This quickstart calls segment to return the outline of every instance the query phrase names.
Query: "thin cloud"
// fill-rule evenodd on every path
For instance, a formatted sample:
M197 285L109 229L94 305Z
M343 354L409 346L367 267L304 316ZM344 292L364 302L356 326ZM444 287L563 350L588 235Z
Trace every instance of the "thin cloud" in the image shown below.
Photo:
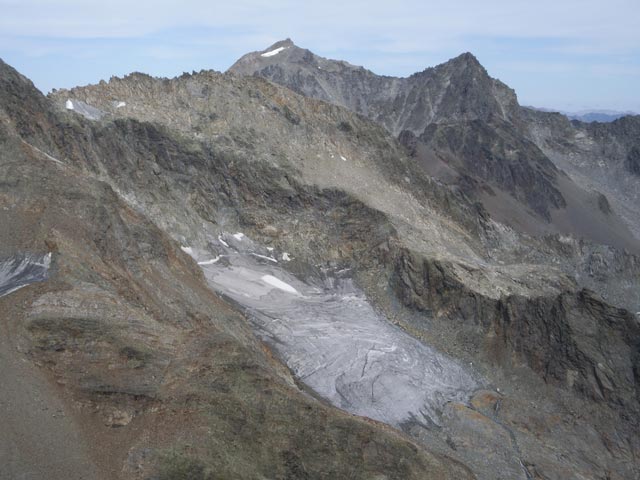
M112 57L116 55L122 67L168 75L179 73L189 65L192 69L211 68L224 70L243 53L264 48L283 37L291 37L298 44L324 56L344 59L379 73L404 76L446 60L464 51L473 51L493 75L506 78L518 90L529 81L523 75L570 75L574 69L561 66L587 62L597 65L627 65L610 70L612 75L634 76L640 61L640 4L635 0L550 0L527 1L521 0L453 0L447 3L432 0L362 1L328 0L324 2L302 2L290 0L237 0L233 2L145 0L135 2L120 0L101 2L82 0L0 0L0 56L17 61L43 90L56 86L72 86L78 73L72 68L55 76L39 71L37 60L47 60L47 65L73 58L93 58L92 65L83 64L83 79L92 74L99 81L113 65ZM503 69L505 62L519 62L540 68ZM637 94L628 88L626 103L637 102ZM595 81L576 77L575 82ZM65 85L49 84L55 80Z
M381 33L395 43L412 51L419 51L464 36L561 37L595 41L618 48L636 48L640 43L640 31L637 27L640 9L635 1L613 0L604 5L602 1L588 0L489 1L463 0L444 2L403 0L395 2L357 1L294 2L289 0L217 2L190 0L179 2L145 0L134 2L119 0L104 2L73 0L51 2L39 0L0 1L3 14L0 20L0 31L7 35L65 38L128 38L144 36L166 29L194 26L217 28L226 27L244 27L253 32L288 32L309 40L332 41L336 32L339 37L363 35L375 38Z

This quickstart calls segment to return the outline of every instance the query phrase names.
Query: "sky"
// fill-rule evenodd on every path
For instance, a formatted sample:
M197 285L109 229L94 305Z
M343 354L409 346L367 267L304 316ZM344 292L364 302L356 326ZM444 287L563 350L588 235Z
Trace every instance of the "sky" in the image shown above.
M172 2L163 0L101 0L0 0L0 57L32 80L42 92L96 82L136 71L167 77L204 69L224 71L246 52L264 49L285 37L321 56L346 60L382 75L406 76L443 62L466 51L472 52L492 75L515 89L521 104L573 112L592 109L607 109L640 112L640 0L393 0L303 2L299 0L185 0Z

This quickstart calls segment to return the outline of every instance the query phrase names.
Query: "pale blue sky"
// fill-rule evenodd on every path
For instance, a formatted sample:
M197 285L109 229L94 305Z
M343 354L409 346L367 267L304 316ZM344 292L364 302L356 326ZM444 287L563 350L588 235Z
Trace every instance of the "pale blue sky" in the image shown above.
M468 50L475 54L491 74L515 89L522 104L573 111L585 109L611 109L640 111L640 0L486 0L447 0L343 1L327 0L323 2L233 0L219 1L185 0L180 2L133 0L92 1L88 0L0 0L0 57L33 80L41 90L86 84L136 71L169 77L201 69L225 70L243 53L263 49L282 38L291 37L295 43L323 56L347 60L382 74L404 76L437 64Z

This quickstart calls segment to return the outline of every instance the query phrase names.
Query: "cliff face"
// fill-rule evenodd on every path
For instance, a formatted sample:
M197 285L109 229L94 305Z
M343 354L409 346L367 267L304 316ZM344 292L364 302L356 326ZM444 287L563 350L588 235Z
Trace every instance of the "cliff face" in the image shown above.
M3 65L1 91L2 195L0 245L4 256L53 253L47 278L0 298L6 349L30 361L7 369L8 377L28 369L29 385L64 408L64 438L79 439L60 443L67 471L104 471L106 478L419 478L631 478L638 473L638 322L630 311L640 310L637 282L640 265L635 255L607 246L557 235L533 239L497 222L462 190L434 179L385 128L342 107L307 98L265 80L205 71L168 80L138 74L43 97L12 69ZM447 122L413 135L455 151L487 154L496 128L502 140L514 135L512 114L480 116L478 106L459 122L474 124L463 144ZM436 399L400 418L385 410L423 390L421 381L434 388ZM491 176L508 171L525 178L538 165L513 156L516 168L505 167L496 159L512 150L508 142L493 154ZM431 360L421 380L411 367L415 361ZM390 425L354 415L365 404L369 418L385 419ZM273 59L293 48L289 43L275 46ZM31 460L19 457L13 471L20 473ZM95 448L79 449L84 438L91 438ZM37 425L18 422L18 427L37 432ZM541 155L539 169L551 168Z

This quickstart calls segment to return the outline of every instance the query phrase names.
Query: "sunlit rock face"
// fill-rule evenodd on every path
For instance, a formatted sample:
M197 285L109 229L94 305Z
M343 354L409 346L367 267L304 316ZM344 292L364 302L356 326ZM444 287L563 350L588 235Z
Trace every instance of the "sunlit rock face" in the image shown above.
M7 295L29 284L46 280L48 278L48 274L51 258L51 254L42 255L22 254L0 260L0 297Z
M247 236L227 235L220 239L220 252L210 256L184 248L196 257L211 286L247 309L258 334L275 349L300 380L331 403L347 411L399 427L408 422L439 424L441 411L446 403L453 401L464 402L479 385L473 375L451 359L418 341L390 323L374 310L363 294L348 276L348 271L328 272L324 281L314 285L301 281L279 266L290 257L285 253L279 255L255 245Z

